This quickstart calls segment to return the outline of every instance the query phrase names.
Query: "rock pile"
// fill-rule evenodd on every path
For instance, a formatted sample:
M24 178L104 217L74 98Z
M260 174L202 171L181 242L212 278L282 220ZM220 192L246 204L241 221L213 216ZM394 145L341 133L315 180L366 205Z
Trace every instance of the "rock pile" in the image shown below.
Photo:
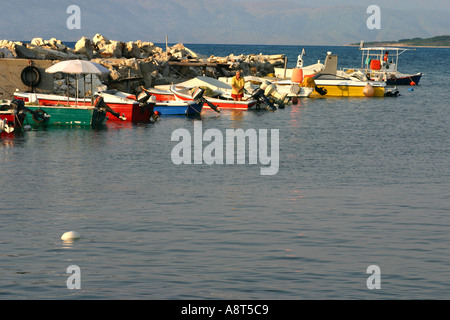
M244 75L256 75L263 76L274 73L274 67L284 67L284 55L242 55L236 56L232 54L226 57L204 56L198 54L187 48L182 43L164 50L150 42L137 41L123 42L108 39L98 33L92 40L84 36L76 43L74 48L70 48L61 41L54 38L47 40L40 38L35 38L29 43L15 42L6 40L0 41L0 58L13 58L47 60L67 60L76 59L91 60L101 64L112 72L108 75L99 78L111 88L122 90L129 90L142 85L149 87L160 84L177 83L197 76L204 75L216 78L223 75L230 76L234 75L234 70L241 69ZM59 85L59 91L64 89L60 79L56 79ZM181 64L175 62L186 62Z

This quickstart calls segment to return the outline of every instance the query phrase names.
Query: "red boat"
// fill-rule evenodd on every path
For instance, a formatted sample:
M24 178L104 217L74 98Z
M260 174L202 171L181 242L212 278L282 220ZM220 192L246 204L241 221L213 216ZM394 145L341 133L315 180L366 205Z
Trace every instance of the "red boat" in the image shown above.
M18 131L15 129L21 128L21 126L16 120L16 118L12 111L2 111L4 110L0 111L0 134L2 138L8 135L10 135L14 134L14 131ZM22 122L23 124L23 120L22 118Z
M7 136L11 136L19 132L23 132L23 124L28 112L33 113L34 112L24 107L20 102L12 100L13 101L0 105L0 134L2 138Z
M256 106L257 102L254 98L249 95L245 95L244 101L234 101L231 97L231 85L213 78L201 76L178 84L146 89L151 95L155 96L157 101L177 100L180 101L190 101L195 100L195 94L192 94L193 89L198 88L209 88L214 95L214 97L202 96L206 100L203 107L206 109L212 109L209 104L216 106L220 109L241 110L247 110Z
M137 123L147 123L151 122L151 117L154 111L150 108L142 108L137 101L121 98L114 95L102 92L101 95L104 101L110 109L109 112L115 116L111 117L107 121L118 122L127 121ZM14 95L15 99L33 103L45 106L65 105L76 106L91 105L91 98L67 98L66 96L47 94L20 92L15 92Z
M242 101L234 101L230 96L230 99L222 98L216 98L204 97L207 101L215 106L220 110L226 109L235 110L246 110L250 109L256 105L257 101L253 99L246 100ZM194 100L190 90L193 88L178 86L174 85L170 87L170 91L174 95L175 100L190 101ZM208 103L205 103L204 106L205 109L211 109Z

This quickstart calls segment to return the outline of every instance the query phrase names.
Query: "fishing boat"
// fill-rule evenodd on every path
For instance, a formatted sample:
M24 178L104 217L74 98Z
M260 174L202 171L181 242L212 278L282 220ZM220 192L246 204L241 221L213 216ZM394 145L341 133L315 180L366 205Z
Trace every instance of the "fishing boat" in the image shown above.
M187 101L165 100L157 100L156 97L152 97L151 91L147 89L144 91L148 91L148 97L144 95L140 98L133 94L128 93L113 89L101 92L100 95L105 97L105 101L110 101L111 96L121 99L125 101L136 102L139 104L139 100L141 100L141 103L150 103L153 107L155 114L162 115L198 115L201 113L203 106L194 101Z
M295 97L300 98L305 98L309 97L314 90L314 88L306 87L301 85L302 80L297 81L291 77L288 79L284 80L276 78L264 77L246 76L245 79L247 81L246 88L249 91L257 89L259 87L263 89L266 96L274 96L278 99L283 100L285 96L290 99ZM290 74L292 75L292 71Z
M105 102L116 116L111 117L107 120L114 122L121 122L126 121L136 123L147 123L151 122L152 112L151 108L142 108L137 101L126 99L110 94L108 90L105 91L97 92L97 95L102 96ZM16 91L14 97L27 103L36 104L43 106L69 106L73 108L77 108L92 105L92 101L91 98L76 98L59 95L36 93L32 93Z
M15 100L9 100L3 101L0 105L0 131L2 134L2 136L13 134L24 131L27 126L26 121L28 116L31 116L39 120L46 120L46 115L34 111L26 107L23 101L18 100L14 99Z
M27 115L21 112L16 114L13 110L6 109L2 104L0 112L0 132L2 137L12 134L14 134L17 132L22 131L24 119L25 119Z
M201 96L205 99L202 99L204 109L214 109L213 106L220 110L248 110L257 107L257 101L252 98L250 94L245 94L243 101L235 101L231 96L231 92L232 88L230 84L216 79L204 76L200 76L175 85L156 86L155 88L147 88L148 92L155 97L157 101L169 101L173 100L178 101L191 101L196 100L191 93L197 88L201 88L208 91L208 96Z
M317 97L321 96L330 97L373 97L396 96L398 95L398 91L396 87L387 87L386 82L380 81L373 81L369 79L362 79L354 75L346 75L344 76L337 71L337 66L338 56L331 53L332 52L327 52L323 70L315 75L311 77L315 84L315 90L309 97Z
M377 81L361 81L360 79L354 78L341 77L335 74L320 74L313 77L313 79L316 85L316 90L314 90L310 97L326 96L327 97L383 97L387 94L386 83ZM321 93L317 90L319 87L325 94Z
M253 99L250 99L242 101L234 101L231 96L227 99L224 93L215 93L216 98L211 97L203 98L207 101L203 101L203 109L213 109L211 103L216 109L221 110L231 109L234 110L248 110L256 106L257 101ZM173 95L176 100L183 101L195 101L195 95L193 95L196 87L188 87L180 85L172 85L169 90Z
M362 41L359 48L362 53L361 66L359 69L351 68L344 68L339 75L351 74L358 71L363 73L370 80L386 82L387 85L418 85L423 75L422 73L407 74L399 72L398 69L399 56L407 51L416 50L412 49L391 47L364 47L364 42Z
M75 107L53 106L47 106L27 105L27 107L36 113L44 116L39 118L34 115L25 119L24 124L34 126L32 127L41 126L85 126L98 127L103 125L107 122L106 111L95 106L81 106Z

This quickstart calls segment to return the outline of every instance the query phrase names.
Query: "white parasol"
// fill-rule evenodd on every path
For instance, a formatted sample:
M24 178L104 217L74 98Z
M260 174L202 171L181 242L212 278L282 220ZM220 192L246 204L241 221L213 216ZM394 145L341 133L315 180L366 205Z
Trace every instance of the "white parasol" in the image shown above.
M65 60L67 61L62 61L55 64L45 70L48 73L55 73L60 72L68 74L91 74L91 96L93 91L92 84L92 74L103 74L110 73L110 70L109 70L100 64L91 61L83 60ZM77 99L78 97L78 80L77 82ZM69 105L69 93L68 95L68 107Z
M110 71L106 68L100 64L91 61L83 60L68 60L66 61L62 61L53 65L45 70L48 73L53 73L60 72L72 74L96 74L109 73Z

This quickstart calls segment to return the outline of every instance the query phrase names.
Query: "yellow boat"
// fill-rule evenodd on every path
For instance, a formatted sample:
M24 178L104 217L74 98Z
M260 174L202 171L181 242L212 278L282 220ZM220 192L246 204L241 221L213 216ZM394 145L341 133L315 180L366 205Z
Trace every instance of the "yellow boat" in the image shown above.
M341 77L333 74L320 74L314 77L314 81L316 85L316 89L311 93L310 97L317 97L321 96L328 97L384 97L387 91L385 83L376 81L363 81L359 79L350 77L350 78ZM322 96L317 90L317 86L327 93Z
M381 81L371 81L359 73L346 74L337 72L337 66L338 56L328 51L323 65L320 64L320 70L311 74L312 68L307 67L303 67L299 64L297 68L302 68L304 77L302 83L298 85L303 88L314 88L314 91L308 96L312 98L317 97L374 97L397 96L398 92L395 87L391 88L387 87L385 82ZM285 79L276 81L277 86L290 88L294 84L291 79ZM289 73L292 75L294 69Z

